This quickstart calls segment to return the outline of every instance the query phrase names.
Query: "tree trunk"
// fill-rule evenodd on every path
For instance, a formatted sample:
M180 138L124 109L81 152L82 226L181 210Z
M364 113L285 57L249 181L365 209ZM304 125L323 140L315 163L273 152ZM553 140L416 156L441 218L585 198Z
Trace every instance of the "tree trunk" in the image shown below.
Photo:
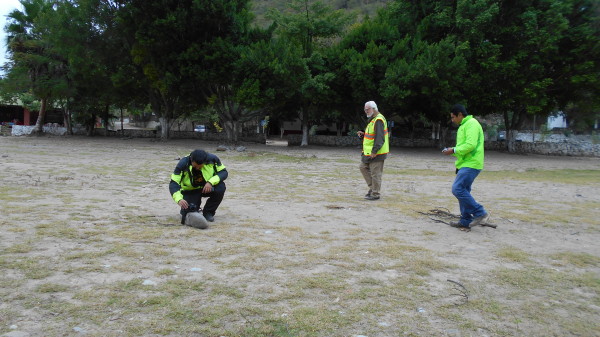
M103 112L104 126L105 131L104 136L107 137L109 136L109 128L110 120L109 122L110 116L109 109L110 109L109 105L105 105Z
M516 138L518 131L513 129L509 129L511 130L507 130L507 135L506 140L507 144L507 148L510 153L515 153L516 151Z
M442 128L440 127L440 131L439 146L440 148L444 148L449 146L446 141L448 133L449 128L446 126Z
M48 99L46 98L42 98L41 100L41 104L39 114L35 125L32 131L32 135L39 135L43 133L43 128L45 117L47 107Z
M120 116L121 132L121 137L124 137L123 116L123 108L120 108Z
M302 116L301 120L302 130L302 137L301 146L307 146L308 144L308 135L309 131L308 122L309 113L308 112L308 108L304 107L301 112L301 116Z
M163 117L159 117L159 124L161 128L160 131L160 136L161 140L167 140L169 137L170 125L168 117L162 116Z
M92 114L91 118L90 118L86 124L86 130L87 136L91 137L92 136L94 135L94 132L96 120L96 114Z
M67 134L72 135L73 135L72 122L71 114L67 104L65 104L63 108L63 122L67 130Z
M225 121L224 124L225 132L226 130L227 139L232 142L237 143L238 141L239 130L240 126L239 125L239 121L235 120L231 121L232 120L228 121Z
M525 107L517 107L513 109L513 113L511 117L509 117L509 112L505 110L504 115L503 113L506 129L506 142L507 150L511 153L515 153L516 149L515 143L518 130L520 130L522 126L526 112Z

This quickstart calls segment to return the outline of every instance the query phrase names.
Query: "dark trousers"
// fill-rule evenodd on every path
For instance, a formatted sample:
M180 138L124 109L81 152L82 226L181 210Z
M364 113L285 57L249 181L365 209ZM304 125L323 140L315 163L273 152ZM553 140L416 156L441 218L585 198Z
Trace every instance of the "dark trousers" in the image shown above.
M189 204L193 203L199 207L201 207L201 201L203 197L208 198L205 203L202 214L209 214L214 215L216 211L223 199L226 189L225 182L221 182L213 187L213 191L209 193L202 193L202 189L193 190L187 191L182 192L184 200L186 200ZM186 212L181 209L181 213L182 215Z

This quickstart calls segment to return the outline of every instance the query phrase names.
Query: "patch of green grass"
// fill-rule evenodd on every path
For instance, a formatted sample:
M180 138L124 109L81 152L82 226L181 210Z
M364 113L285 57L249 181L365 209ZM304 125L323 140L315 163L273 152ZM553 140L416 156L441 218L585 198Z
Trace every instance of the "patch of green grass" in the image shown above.
M102 257L112 254L112 251L105 249L94 251L96 250L92 250L80 248L77 248L70 251L61 257L66 261L75 260L86 260L93 261Z
M220 296L218 295L226 296L237 299L241 299L245 297L245 292L241 290L231 286L216 284L211 287L211 296Z
M515 287L522 290L528 290L539 289L543 286L548 286L553 279L557 279L559 275L556 271L545 268L538 267L528 268L519 268L515 269L503 268L498 268L493 272L494 276L500 284Z
M292 330L296 330L301 332L301 335L313 336L322 335L334 335L339 332L333 328L337 326L341 327L351 325L353 321L353 316L343 313L338 310L332 310L323 306L312 307L300 306L292 310L289 323Z
M600 257L586 253L579 253L571 252L565 251L567 252L555 253L548 256L553 260L553 264L559 266L568 266L581 268L590 267L600 267Z
M428 177L439 178L445 180L451 181L453 179L446 179L446 177L454 177L455 175L454 170L452 169L445 171L438 171L429 169L423 170L425 169L391 169L387 168L383 171L385 175L406 176L413 176L421 178L422 177Z
M294 280L293 284L289 284L288 287L293 288L298 287L305 290L318 290L322 291L326 293L335 293L341 291L347 287L345 279L343 274L339 273L334 275L329 273L319 273L308 276L302 277L298 279Z
M46 283L39 285L36 289L38 292L43 293L49 293L64 292L69 291L70 287L65 285L52 283Z
M256 337L272 336L275 337L293 337L302 335L302 331L292 327L290 325L287 321L281 318L276 318L274 319L268 318L264 320L255 322L248 322L247 326L246 326L233 333L237 336Z
M166 308L171 306L173 302L173 298L171 296L161 295L158 295L154 296L150 296L136 301L138 306L143 307L149 307Z
M529 169L524 172L506 171L484 171L478 178L478 179L490 181L514 181L539 182L550 182L555 184L560 183L566 184L581 185L600 184L600 170L579 170L569 169L553 170Z
M540 207L540 201L530 198L496 198L495 208L502 209L502 217L523 222L530 222L553 228L559 225L570 225L576 228L581 228L581 224L589 224L582 228L586 230L600 227L593 225L595 221L600 215L600 211L593 202L565 202L554 205L550 208L546 207ZM520 205L516 209L514 205Z
M505 246L498 249L497 254L498 257L514 262L525 263L530 261L530 255L524 251L515 247L509 246Z
M5 263L5 267L18 271L22 272L27 279L42 279L51 275L55 272L50 269L51 265L42 259L38 258L30 257L24 258L16 258L9 262Z
M432 273L430 272L447 270L456 268L456 266L452 264L444 262L432 254L431 253L427 254L418 254L407 257L403 259L402 265L397 265L396 269L405 270L409 272L413 272L417 275L422 276L428 276Z
M175 270L166 268L165 268L157 271L156 274L158 276L172 276L176 274Z
M30 240L26 241L28 242L14 244L6 248L1 251L2 254L23 254L28 253L34 250L34 245L36 244Z
M318 161L318 159L313 156L308 156L301 154L296 156L277 153L265 152L247 152L246 154L234 156L231 158L232 160L251 161L262 161L260 162L270 161L282 163L296 163L301 164Z
M600 274L592 272L587 272L580 275L574 276L572 279L573 284L588 288L592 294L596 294L600 293ZM600 305L600 300L596 296L595 301L596 305Z

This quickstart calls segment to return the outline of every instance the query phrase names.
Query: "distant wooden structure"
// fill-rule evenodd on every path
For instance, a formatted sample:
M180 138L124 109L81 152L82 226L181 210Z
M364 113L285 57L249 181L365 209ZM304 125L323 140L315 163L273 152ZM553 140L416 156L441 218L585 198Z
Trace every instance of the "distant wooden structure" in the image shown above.
M38 111L31 111L19 105L0 104L0 123L3 125L10 125L14 124L30 126L36 123L39 113ZM63 117L61 109L47 109L46 115L44 123L56 123L62 126L63 122Z

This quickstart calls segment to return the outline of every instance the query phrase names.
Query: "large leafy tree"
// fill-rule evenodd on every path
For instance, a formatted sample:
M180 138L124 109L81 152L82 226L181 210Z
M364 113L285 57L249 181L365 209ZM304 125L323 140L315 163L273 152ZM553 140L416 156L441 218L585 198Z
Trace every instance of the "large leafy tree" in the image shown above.
M467 47L450 28L455 24L453 18L454 8L451 2L443 1L396 1L375 18L356 25L338 46L340 82L350 86L349 90L341 86L342 92L351 92L353 101L376 100L388 118L404 119L410 126L423 121L432 121L438 123L448 118L446 112L450 103L461 96L461 85L457 79L463 78L466 71L466 53Z
M478 47L479 53L473 55L470 64L480 79L478 83L473 81L469 88L472 96L470 101L473 108L480 111L495 112L503 114L509 137L507 144L509 150L513 152L515 131L519 130L531 116L545 117L553 111L571 106L580 106L591 110L599 101L589 94L598 88L599 50L600 36L597 24L598 2L590 1L560 0L532 0L530 1L494 1L500 10L487 28L481 27L485 38Z
M488 0L476 1L397 1L382 15L383 19L396 27L403 38L393 45L394 55L383 82L383 94L392 106L407 114L404 118L413 125L418 118L444 127L440 141L443 144L448 116L448 107L453 103L467 100L469 84L477 80L468 67L468 62L473 53L472 46L479 46L484 37L479 32L488 24L497 12L497 8Z
M237 100L262 115L269 115L270 119L280 121L297 119L294 103L298 101L298 88L311 75L302 56L302 50L296 45L288 43L281 39L264 39L244 47L236 64L237 73L235 75L238 89Z
M556 101L549 91L555 80L550 72L550 65L553 54L557 53L558 42L568 28L568 23L565 19L565 1L533 1L498 1L499 12L484 31L485 38L481 43L482 52L473 56L470 63L479 75L479 83L471 82L469 88L471 92L471 110L501 113L504 117L506 127L509 135L507 143L510 151L513 144L515 132L523 126L529 115L544 114L556 108Z
M212 45L213 49L211 57L214 61L213 67L203 72L198 73L198 82L208 85L202 86L201 93L208 103L210 108L214 110L223 124L228 139L236 143L242 132L242 123L257 117L261 112L261 108L246 99L248 92L247 82L244 82L245 77L241 76L244 71L240 66L240 58L247 45L252 40L247 36L239 39L220 39ZM242 24L246 27L247 23ZM235 44L233 40L237 40Z
M101 116L107 124L109 120L109 107L120 97L112 79L117 70L119 65L125 63L129 59L125 53L124 42L117 32L114 18L119 7L114 3L97 0L77 0L58 3L54 14L45 20L45 24L52 33L48 38L57 53L63 57L67 66L68 91L64 92L66 104L65 111L74 111L74 119L87 127L88 134L92 136L96 117ZM67 113L65 119L69 120L72 113ZM130 91L127 96L133 96L134 92Z
M392 46L401 38L398 30L387 22L378 18L372 19L367 18L363 23L353 25L340 42L330 49L328 58L329 66L337 74L331 86L335 92L336 104L340 110L344 120L355 125L361 125L365 122L363 110L363 102L373 100L377 102L380 110L386 113L386 117L391 117L388 113L388 104L383 98L381 90L381 83L384 79L387 70L392 58Z
M420 116L432 122L446 120L448 105L459 100L466 103L474 114L502 113L509 133L521 128L531 115L545 116L555 109L569 107L568 113L589 117L597 106L598 70L598 2L582 0L533 0L529 1L467 0L449 1L438 0L416 1L397 0L373 20L358 25L341 43L339 67L343 83L351 86L350 92L382 98L383 107L391 107L410 118ZM375 94L372 83L379 83ZM509 150L513 143L509 137Z
M153 111L161 119L161 138L168 138L171 122L184 112L200 104L204 104L212 97L221 98L220 93L226 93L227 88L220 85L215 89L214 85L221 82L221 75L231 73L229 66L235 58L235 43L242 37L247 22L247 0L212 0L208 1L192 0L166 0L156 1L134 0L126 3L124 9L120 11L120 22L125 33L133 39L131 54L135 63L142 69Z
M589 0L571 0L567 2L569 7L566 17L569 23L569 27L564 36L559 42L558 51L552 60L553 77L557 79L554 83L551 93L557 97L558 107L565 112L571 126L575 128L585 130L594 124L600 117L600 57L600 2Z
M300 116L303 136L301 143L302 147L308 145L308 138L309 122L311 118L318 117L317 112L320 107L327 104L332 93L331 84L334 78L334 73L329 70L324 59L322 51L329 47L333 38L341 36L345 28L352 20L353 16L340 10L335 11L320 1L300 0L294 0L289 3L289 11L285 12L273 10L267 15L278 26L276 31L277 37L298 45L302 51L302 57L310 74L299 85L289 103L296 106Z
M6 41L9 58L9 64L5 67L7 73L4 90L10 90L16 93L29 91L41 102L38 117L32 134L42 134L46 111L52 99L58 96L66 90L66 64L64 58L54 48L49 39L51 32L44 23L46 19L54 14L54 2L46 0L20 0L23 10L15 10L9 13L6 27L7 37Z

